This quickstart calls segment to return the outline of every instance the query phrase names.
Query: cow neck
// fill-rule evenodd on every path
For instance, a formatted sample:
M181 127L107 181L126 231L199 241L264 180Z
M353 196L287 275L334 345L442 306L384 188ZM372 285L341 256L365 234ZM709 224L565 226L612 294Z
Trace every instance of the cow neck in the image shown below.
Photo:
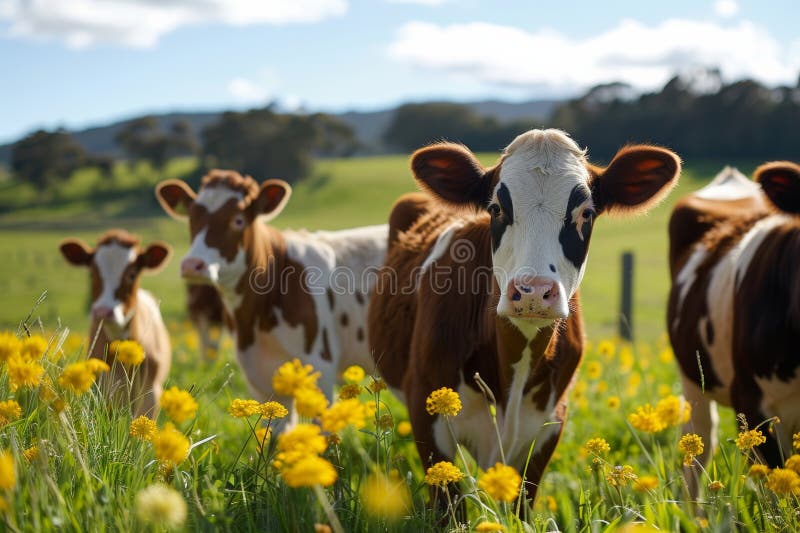
M557 324L546 326L535 331L529 338L506 317L496 316L498 360L501 368L500 380L502 390L507 390L513 379L514 367L522 358L526 348L530 349L530 357L528 375L532 375L534 370L543 360L552 356L552 350L548 350L555 336L555 332L558 326Z

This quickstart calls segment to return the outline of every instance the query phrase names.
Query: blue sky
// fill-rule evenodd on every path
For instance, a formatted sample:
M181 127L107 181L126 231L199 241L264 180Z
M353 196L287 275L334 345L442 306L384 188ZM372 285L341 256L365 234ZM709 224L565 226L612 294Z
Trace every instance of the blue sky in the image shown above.
M181 110L245 109L276 99L289 109L299 105L315 110L377 109L404 101L443 98L458 100L497 98L512 100L574 95L597 83L622 80L644 90L658 88L673 72L711 65L720 66L726 80L750 76L769 84L794 84L800 73L800 37L796 4L790 0L762 1L728 0L652 2L614 0L605 2L433 0L0 0L0 142L12 140L38 127L84 127L142 113Z

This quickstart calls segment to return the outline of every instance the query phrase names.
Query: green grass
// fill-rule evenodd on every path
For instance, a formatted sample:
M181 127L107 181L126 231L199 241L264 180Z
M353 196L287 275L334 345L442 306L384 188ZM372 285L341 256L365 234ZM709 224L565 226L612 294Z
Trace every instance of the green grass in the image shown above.
M18 478L15 488L0 493L10 506L1 516L7 530L147 530L136 514L135 495L156 481L166 482L188 505L187 531L312 531L315 523L331 523L324 507L331 506L346 531L383 531L460 530L454 520L429 507L420 462L411 437L401 437L394 428L407 417L403 406L381 393L380 428L369 422L362 432L344 431L342 444L330 446L325 456L338 467L339 481L321 497L309 489L289 489L269 463L276 453L271 444L265 457L256 452L250 423L225 414L231 399L248 395L228 338L216 360L198 359L196 335L184 321L183 285L177 274L178 259L188 248L188 228L160 213L151 188L162 177L179 176L193 170L192 160L173 162L160 177L143 168L118 167L113 184L89 172L79 173L50 199L39 199L14 182L0 182L0 206L15 206L0 215L0 329L16 330L43 290L49 295L34 312L31 330L78 332L66 339L64 359L56 360L54 347L41 364L54 384L64 364L84 354L88 281L86 271L66 266L56 249L60 239L76 235L90 242L107 227L122 226L149 240L159 238L174 244L176 255L165 270L143 282L161 298L174 346L174 361L168 384L190 390L200 405L197 418L177 425L196 445L186 461L170 472L160 471L151 445L128 437L130 410L107 405L96 388L79 398L55 387L70 406L58 416L34 388L11 391L5 365L0 366L0 400L14 397L23 407L23 418L0 429L0 446L13 454ZM582 295L590 345L584 367L572 393L571 416L533 508L525 511L521 523L512 509L474 491L474 479L460 485L470 497L465 513L456 519L473 527L483 518L503 522L510 531L603 531L637 520L667 531L797 531L796 498L777 498L760 480L742 478L747 468L745 457L731 442L737 431L732 412L724 410L720 453L701 475L703 487L716 479L726 488L714 493L704 489L701 503L691 502L683 483L677 426L650 435L631 428L626 416L644 403L656 404L663 395L680 394L675 364L664 350L663 319L667 289L666 224L670 206L679 196L702 185L722 166L712 162L688 165L677 192L649 216L632 220L600 220L596 226ZM287 210L275 221L281 227L336 228L383 222L394 198L413 187L404 156L320 161L311 179L297 186ZM396 468L411 497L406 519L393 522L370 516L360 492L373 470L388 472ZM613 342L599 344L616 333L620 252L630 249L636 254L635 319L637 340L632 352ZM639 476L654 476L657 487L640 492L630 483L613 488L604 477L626 463ZM595 435L605 437L612 451L594 464L582 445ZM20 453L34 444L40 448L40 458L28 464ZM162 427L168 417L162 412L158 421Z

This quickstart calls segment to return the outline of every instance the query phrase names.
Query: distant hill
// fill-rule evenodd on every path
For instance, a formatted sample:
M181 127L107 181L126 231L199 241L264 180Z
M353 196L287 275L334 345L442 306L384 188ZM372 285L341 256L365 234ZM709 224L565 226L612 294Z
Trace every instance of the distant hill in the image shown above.
M352 127L365 153L380 153L387 152L380 139L393 118L396 108L376 111L352 111L334 114ZM530 118L532 122L542 122L548 119L560 101L556 100L538 100L516 103L493 100L465 103L479 114L493 117L503 122L520 119ZM114 142L114 137L124 125L139 117L132 117L105 125L71 132L74 138L91 153L118 157L122 155L119 149ZM181 120L188 121L197 135L207 126L215 122L222 112L178 112L156 115L165 130L175 122ZM10 160L11 143L0 146L0 163L8 164Z

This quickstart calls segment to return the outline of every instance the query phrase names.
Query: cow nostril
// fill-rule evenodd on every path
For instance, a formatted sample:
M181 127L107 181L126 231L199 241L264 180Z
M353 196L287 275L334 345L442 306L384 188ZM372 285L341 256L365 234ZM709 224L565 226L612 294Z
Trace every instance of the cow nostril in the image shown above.
M551 290L547 290L543 295L543 299L547 300L548 299L550 298L551 294Z
M521 300L522 295L521 294L518 290L514 290L511 297L512 301L517 301Z

